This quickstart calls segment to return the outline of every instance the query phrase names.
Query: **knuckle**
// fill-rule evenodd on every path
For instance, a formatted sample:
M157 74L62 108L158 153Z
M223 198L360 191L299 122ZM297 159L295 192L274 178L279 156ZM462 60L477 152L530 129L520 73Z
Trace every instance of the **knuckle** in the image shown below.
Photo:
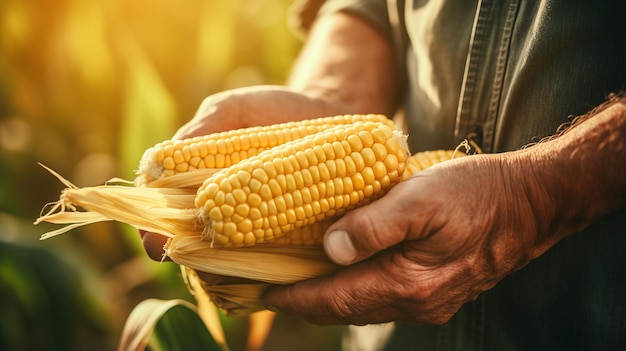
M330 301L329 308L329 314L338 317L342 319L347 319L353 315L353 311L351 307L350 308L352 299L348 296L341 296L337 297Z
M369 211L354 211L352 220L357 223L358 233L354 233L353 241L359 252L366 252L370 253L379 251L392 245L393 244L385 231L373 217Z
M362 313L360 308L361 304L345 291L339 291L335 297L330 302L328 306L329 310L328 315L332 316L338 320L345 324L360 325L369 324L361 317Z

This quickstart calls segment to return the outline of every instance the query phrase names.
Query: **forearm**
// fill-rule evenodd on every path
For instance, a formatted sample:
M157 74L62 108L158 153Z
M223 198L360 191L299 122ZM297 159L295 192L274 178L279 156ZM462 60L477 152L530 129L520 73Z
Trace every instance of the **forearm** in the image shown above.
M206 97L193 119L178 130L173 138L184 138L232 129L343 114L368 113L383 113L390 117L394 114L397 101L397 87L393 64L392 48L385 38L365 22L353 16L341 13L331 13L320 18L311 31L308 40L295 65L289 80L285 86L254 86L226 91Z
M522 151L516 156L526 160L527 168L519 170L523 172L530 172L534 184L527 187L537 204L544 204L533 211L541 220L540 236L551 236L554 241L581 230L597 219L612 212L622 209L626 206L626 97L621 99L569 129L565 134Z
M309 96L318 98L326 103L344 110L349 113L381 113L393 116L398 99L397 83L394 72L392 48L388 40L370 25L357 17L343 13L333 13L322 17L316 22L293 70L288 83L289 88Z

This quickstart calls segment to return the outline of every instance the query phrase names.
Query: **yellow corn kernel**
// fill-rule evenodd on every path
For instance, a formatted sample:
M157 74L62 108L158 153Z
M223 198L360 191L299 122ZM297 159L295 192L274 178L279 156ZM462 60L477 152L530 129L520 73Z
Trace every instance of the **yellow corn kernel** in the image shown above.
M250 158L223 170L208 178L198 190L195 205L200 211L200 217L209 230L207 234L215 243L234 247L251 245L245 237L256 236L255 243L267 242L269 238L261 239L253 233L254 226L251 222L240 225L246 219L237 210L236 204L247 205L240 211L256 209L268 219L273 239L282 237L292 231L341 214L361 204L381 196L401 179L399 175L404 173L405 167L403 162L395 162L396 169L387 170L387 165L377 160L373 148L394 145L395 154L388 150L388 156L393 155L399 160L406 160L407 154L405 138L384 122L356 121L349 125L338 125L326 131L277 146L266 152ZM333 144L333 153L326 154L324 162L317 157L307 157L305 150L311 150ZM235 189L232 182L226 181L232 177L250 179L248 186ZM234 238L227 243L215 239L217 234ZM367 185L378 191L372 191L366 196L364 189ZM319 173L319 182L313 183L313 173ZM217 232L216 228L223 228L228 231ZM213 222L222 222L222 226L215 226ZM340 166L342 177L336 175ZM227 201L221 205L217 198ZM216 215L214 211L221 211L221 216ZM360 203L353 199L364 199ZM241 176L245 172L250 176ZM354 166L348 167L349 161Z
M272 241L273 243L281 245L298 246L317 246L322 245L325 232L335 220L333 219L327 219L312 224L295 229Z
M456 152L453 150L434 150L430 151L425 151L416 153L410 156L406 161L406 167L402 177L403 181L412 175L420 171L430 167L438 163L452 159L466 156L466 154L462 152ZM398 161L394 159L391 162L386 159L384 164L389 168L395 166L392 164Z
M226 168L243 160L256 155L265 150L306 136L315 134L337 125L347 125L359 121L367 121L384 123L393 128L393 122L382 115L344 115L292 122L260 127L253 127L217 133L181 140L170 140L164 141L147 150L140 161L138 176L135 181L136 185L149 186L154 181L160 178L186 172L191 169ZM192 157L194 162L193 167L188 167ZM311 162L310 155L306 155L307 161Z

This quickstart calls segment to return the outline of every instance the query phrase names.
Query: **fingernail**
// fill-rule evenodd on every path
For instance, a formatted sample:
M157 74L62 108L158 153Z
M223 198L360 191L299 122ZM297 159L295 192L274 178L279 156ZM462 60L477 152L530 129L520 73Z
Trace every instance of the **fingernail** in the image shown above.
M328 234L328 235L324 242L325 250L330 259L336 263L342 265L347 265L353 262L357 255L356 250L347 232L341 230L337 230Z

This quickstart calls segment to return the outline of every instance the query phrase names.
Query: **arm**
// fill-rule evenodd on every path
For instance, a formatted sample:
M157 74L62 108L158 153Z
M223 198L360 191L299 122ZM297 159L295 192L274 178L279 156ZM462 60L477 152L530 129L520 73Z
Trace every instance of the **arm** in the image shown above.
M287 85L292 89L303 94L316 97L344 108L349 113L380 113L392 117L395 111L398 95L391 44L379 33L367 23L349 14L335 13L321 18L313 28L310 38L292 72Z
M273 309L301 315L314 322L324 324L362 324L401 320L429 323L444 323L462 306L493 286L505 276L523 267L531 260L541 255L563 238L581 230L600 217L626 207L626 99L622 98L559 137L516 152L468 157L441 164L420 173L393 188L385 197L367 206L349 213L331 227L325 239L325 248L329 257L339 264L350 265L335 275L269 290L264 301Z
M254 86L222 92L208 97L204 100L194 118L176 133L175 138L182 138L231 129L341 114L368 113L380 113L392 115L396 108L397 95L393 64L392 48L385 38L365 22L354 16L342 13L331 13L318 20L312 29L308 39L295 65L287 86Z

